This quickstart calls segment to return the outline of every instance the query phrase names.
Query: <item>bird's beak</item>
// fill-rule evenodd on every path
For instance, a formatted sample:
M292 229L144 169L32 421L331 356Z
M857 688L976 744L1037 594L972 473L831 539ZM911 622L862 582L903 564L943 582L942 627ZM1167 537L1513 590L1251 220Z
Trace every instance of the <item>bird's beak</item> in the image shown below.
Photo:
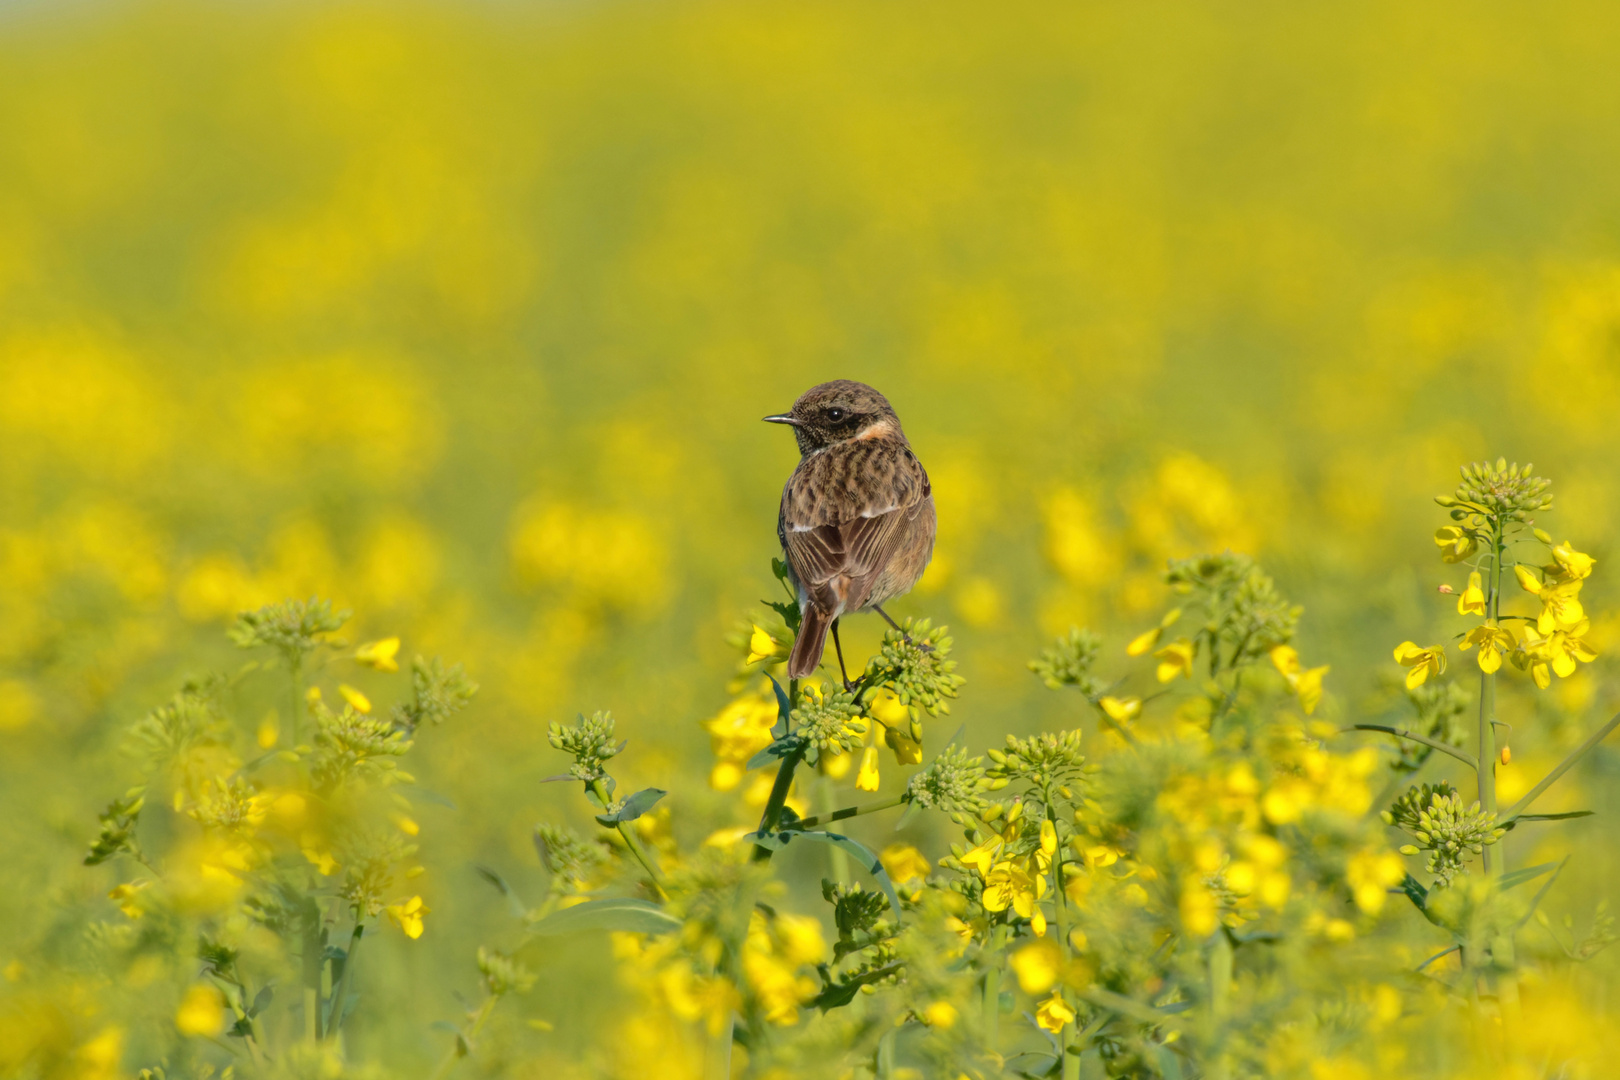
M780 414L778 415L767 416L762 419L765 422L784 424L796 427L800 425L801 422L790 414Z

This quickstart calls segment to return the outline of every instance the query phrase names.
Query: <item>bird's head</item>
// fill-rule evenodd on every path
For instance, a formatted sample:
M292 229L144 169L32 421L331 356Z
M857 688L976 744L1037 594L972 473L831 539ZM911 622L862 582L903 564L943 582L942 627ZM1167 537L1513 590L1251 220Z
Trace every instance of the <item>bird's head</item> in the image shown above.
M801 452L807 454L834 444L854 439L887 436L903 437L898 417L885 397L870 386L850 380L836 380L815 386L803 394L788 412L765 417L764 421L789 425L794 429Z

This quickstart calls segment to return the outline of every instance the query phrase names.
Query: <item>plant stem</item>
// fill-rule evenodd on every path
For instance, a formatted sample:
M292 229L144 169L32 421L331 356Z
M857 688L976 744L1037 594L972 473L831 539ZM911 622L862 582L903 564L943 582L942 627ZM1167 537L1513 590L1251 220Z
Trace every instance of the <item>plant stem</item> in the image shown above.
M804 756L804 748L800 746L784 757L762 816L758 831L762 835L776 831L780 823L781 813L792 784L794 771ZM773 851L762 845L756 845L753 857L754 861L769 861Z
M1461 761L1477 772L1479 767L1477 760L1465 751L1439 740L1407 730L1390 726L1370 724L1356 724L1344 729L1346 731L1354 730L1375 731L1385 733L1420 743L1449 755Z
M1595 747L1620 724L1620 714L1616 714L1607 723L1597 730L1580 746L1574 750L1525 795L1506 812L1503 821L1512 821L1525 811L1533 801L1541 795L1566 772Z
M294 748L302 744L303 685L302 674L302 655L293 655L288 657L288 664L291 688L291 718L292 744Z
M320 932L318 909L311 898L306 915L306 925L303 937L303 981L304 1037L307 1042L317 1042L321 1035L320 1016L322 975L324 964L324 945Z
M841 885L850 879L848 856L841 846L829 843L828 848L829 870L833 880ZM831 814L835 815L840 811L834 810L835 794L831 779L825 775L819 775L816 784L820 815L825 816Z
M824 824L896 807L905 803L907 799L905 793L892 798L857 807L853 806L799 820L786 827L788 830L799 831L808 830ZM761 832L765 831L762 824Z
M345 1018L346 1002L352 979L358 947L361 942L364 930L364 923L357 919L351 935L340 980L333 993L326 1022L325 1039L331 1039L335 1037Z
M476 1015L470 1030L464 1035L459 1032L455 1043L432 1073L429 1080L442 1080L461 1058L470 1054L472 1045L489 1017L498 999L493 995L487 995Z
M667 901L668 897L659 874L642 850L639 844L623 822L617 822L617 828L631 852L647 873L655 890L661 899Z
M1495 675L1482 670L1479 693L1477 762L1475 767L1480 805L1486 813L1494 813L1496 809L1494 769L1496 756L1494 731ZM1500 603L1501 566L1503 551L1503 528L1499 519L1492 526L1490 574L1491 578L1487 619L1495 625ZM1482 851L1482 867L1487 878L1499 876L1505 865L1505 858L1493 854L1493 848L1500 850L1499 845L1487 845Z
M1066 849L1062 834L1058 830L1057 815L1047 792L1045 808L1047 819L1053 823L1056 849L1052 854L1049 868L1054 895L1054 913L1059 942L1060 954L1067 958L1072 948L1070 941L1066 897L1063 889L1062 876L1063 853ZM1079 1056L1069 1053L1070 1037L1074 1030L1072 1024L1065 1024L1057 1035L1060 1060L1060 1074L1063 1080L1078 1080L1079 1070Z
M982 1005L987 1047L992 1054L999 1054L999 1026L1001 970L1001 949L1004 939L1005 931L1003 927L997 927L993 932L985 953L989 964L985 970Z

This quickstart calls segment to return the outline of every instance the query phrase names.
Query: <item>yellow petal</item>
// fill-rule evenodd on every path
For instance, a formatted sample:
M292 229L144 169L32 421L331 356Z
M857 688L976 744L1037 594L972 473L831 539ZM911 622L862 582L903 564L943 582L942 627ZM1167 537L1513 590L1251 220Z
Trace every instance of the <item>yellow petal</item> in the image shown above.
M1138 635L1129 642L1126 649L1127 655L1133 657L1144 655L1156 645L1163 632L1163 627L1155 627Z
M372 708L371 702L362 692L355 688L346 684L340 684L339 693L358 713L369 714Z
M358 663L386 672L396 672L399 667L395 658L400 646L400 640L397 636L383 639L362 645L356 650L355 659Z
M1132 719L1140 713L1142 704L1140 698L1130 697L1122 699L1111 696L1105 696L1099 700L1098 704L1109 717L1119 723L1126 723Z
M1539 595L1542 588L1541 583L1532 570L1523 564L1519 564L1514 567L1516 577L1522 589L1533 594Z
M880 778L877 747L869 746L863 751L861 766L858 773L855 786L858 790L872 792L879 790Z

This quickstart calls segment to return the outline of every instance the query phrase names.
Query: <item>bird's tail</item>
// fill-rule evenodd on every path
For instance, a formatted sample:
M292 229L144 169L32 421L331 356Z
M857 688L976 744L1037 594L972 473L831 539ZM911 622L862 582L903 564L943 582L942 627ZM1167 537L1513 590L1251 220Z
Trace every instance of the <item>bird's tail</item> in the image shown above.
M813 604L807 604L803 610L803 620L788 661L788 676L795 679L807 676L814 672L820 664L824 651L827 635L835 616L818 608Z

